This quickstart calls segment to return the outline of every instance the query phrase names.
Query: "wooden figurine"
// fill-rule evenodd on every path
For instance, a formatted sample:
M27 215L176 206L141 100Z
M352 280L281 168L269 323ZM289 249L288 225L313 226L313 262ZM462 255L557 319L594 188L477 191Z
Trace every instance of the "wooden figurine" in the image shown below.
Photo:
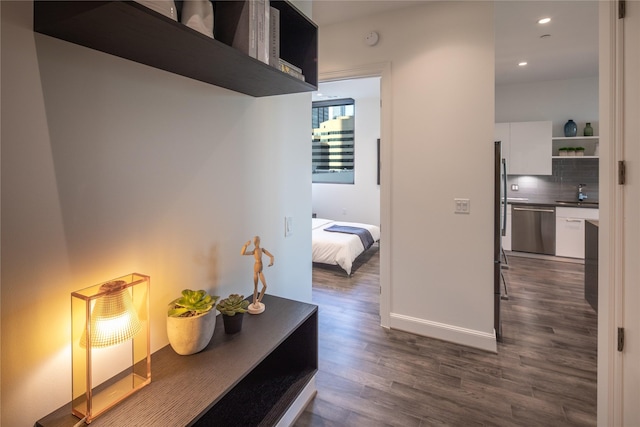
M254 267L254 290L253 303L249 305L248 310L249 314L259 314L265 311L265 305L261 302L267 287L266 281L263 272L263 268L262 255L263 253L270 257L270 262L267 267L274 265L274 256L266 249L260 247L260 236L255 236L253 240L254 248L253 250L247 251L248 246L251 244L251 240L247 241L243 246L241 251L241 255L253 255L255 260ZM258 279L262 284L262 289L258 295Z

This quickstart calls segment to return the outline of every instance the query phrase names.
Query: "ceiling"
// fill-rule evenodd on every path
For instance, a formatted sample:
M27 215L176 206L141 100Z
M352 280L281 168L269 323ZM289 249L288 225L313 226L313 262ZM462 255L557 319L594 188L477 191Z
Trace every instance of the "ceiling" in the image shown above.
M496 85L588 77L598 76L598 2L591 0L549 1L505 0L495 2ZM314 0L312 4L313 20L321 27L400 8L415 7L429 0L387 0L381 1L359 0ZM550 16L551 22L544 25L537 24L537 19ZM521 60L529 63L524 68L517 65Z

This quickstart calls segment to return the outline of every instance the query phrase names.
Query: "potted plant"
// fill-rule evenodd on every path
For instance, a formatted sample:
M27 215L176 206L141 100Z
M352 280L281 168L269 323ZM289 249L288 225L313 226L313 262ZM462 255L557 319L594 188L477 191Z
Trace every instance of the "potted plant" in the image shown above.
M575 150L575 155L578 156L584 156L585 148L583 147L576 147Z
M567 155L570 156L575 156L575 148L573 147L567 147Z
M561 147L560 149L559 147L559 156L567 156L567 149L569 148L565 147Z
M216 308L222 314L224 325L225 333L232 334L239 332L242 326L243 314L247 312L249 302L245 300L243 295L236 294L232 294L220 301Z
M174 351L181 355L188 355L196 353L204 349L211 340L215 328L216 316L214 308L219 297L210 295L204 290L193 291L189 289L184 289L181 297L171 302L168 307L167 324L167 332L169 341Z

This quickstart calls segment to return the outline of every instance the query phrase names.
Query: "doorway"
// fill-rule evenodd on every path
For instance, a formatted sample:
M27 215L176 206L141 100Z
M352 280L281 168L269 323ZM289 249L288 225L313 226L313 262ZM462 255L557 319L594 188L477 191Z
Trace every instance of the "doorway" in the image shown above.
M390 319L390 258L387 250L391 234L389 193L390 189L391 139L391 121L390 110L384 105L391 105L391 66L390 62L377 63L364 65L356 68L322 72L319 76L320 84L332 82L347 81L354 81L374 77L379 79L379 137L380 141L379 148L376 139L376 174L373 179L378 187L379 197L378 201L380 232L379 254L380 298L380 319L382 327L389 327Z

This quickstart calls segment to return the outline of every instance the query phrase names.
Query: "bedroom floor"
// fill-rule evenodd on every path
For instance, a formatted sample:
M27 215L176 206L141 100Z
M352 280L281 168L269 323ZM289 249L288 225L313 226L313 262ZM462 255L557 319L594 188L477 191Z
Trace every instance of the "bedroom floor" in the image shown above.
M503 304L503 343L499 343L497 355L402 332L385 330L379 326L379 260L378 245L374 246L361 256L350 278L339 268L315 266L313 270L313 299L319 306L319 371L317 375L317 394L294 426L427 426L437 424L460 426L596 426L596 408L597 315L583 298L583 265L517 257L509 257L510 270L504 271L509 285L510 300Z

